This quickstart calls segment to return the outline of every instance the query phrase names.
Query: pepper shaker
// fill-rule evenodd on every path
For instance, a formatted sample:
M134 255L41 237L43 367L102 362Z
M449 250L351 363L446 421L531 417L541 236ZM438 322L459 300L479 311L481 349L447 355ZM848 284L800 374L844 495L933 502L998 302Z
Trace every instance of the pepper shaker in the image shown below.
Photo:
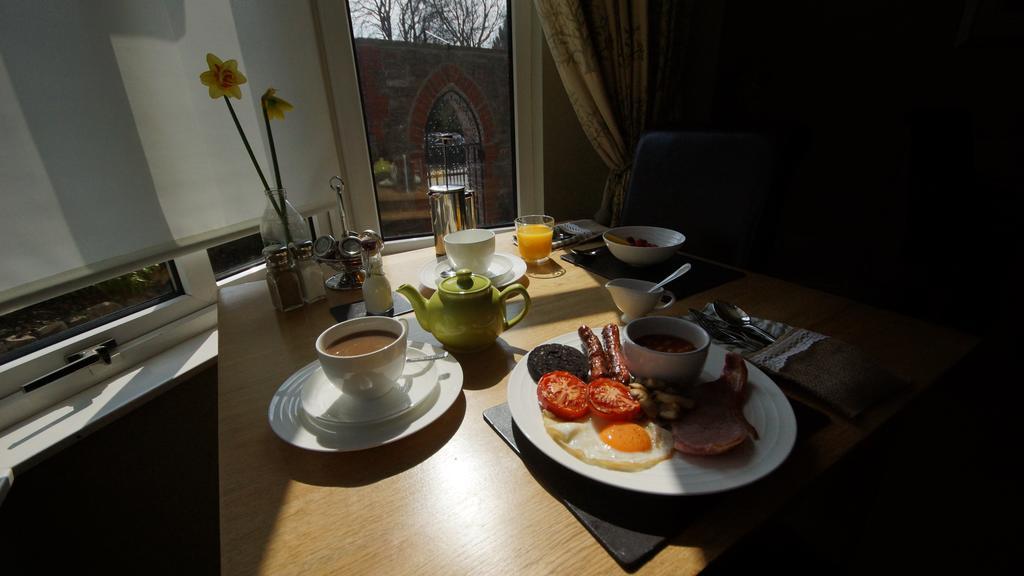
M267 269L266 278L272 301L276 309L283 311L293 310L303 306L302 289L298 274L295 270L291 257L289 249L283 246L276 245L265 250L265 256Z

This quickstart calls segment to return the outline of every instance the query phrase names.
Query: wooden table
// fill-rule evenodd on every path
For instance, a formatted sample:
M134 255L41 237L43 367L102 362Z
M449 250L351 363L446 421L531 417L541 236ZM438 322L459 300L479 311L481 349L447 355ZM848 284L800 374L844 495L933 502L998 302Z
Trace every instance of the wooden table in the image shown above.
M617 315L600 277L557 259L567 271L562 277L528 282L533 304L530 314L486 352L458 357L465 375L463 394L443 417L423 430L396 443L357 453L314 453L291 446L276 437L267 422L268 405L275 391L292 372L316 358L312 343L322 330L334 323L328 309L354 295L332 292L330 300L285 314L274 312L262 280L222 289L219 306L219 455L222 570L227 574L345 573L417 574L604 574L624 572L579 522L530 475L523 463L483 421L482 411L505 401L508 373L531 347L586 323L593 326L616 321ZM679 301L671 312L679 314L717 298L738 302L750 313L819 331L857 345L890 371L914 384L914 391L871 409L855 423L836 419L799 443L787 461L771 475L706 512L638 571L645 574L694 574L764 520L962 358L977 342L970 336L765 276L751 275ZM386 257L384 269L395 287L404 282L417 285L418 270L435 256L430 248ZM510 234L499 234L498 251L514 252Z

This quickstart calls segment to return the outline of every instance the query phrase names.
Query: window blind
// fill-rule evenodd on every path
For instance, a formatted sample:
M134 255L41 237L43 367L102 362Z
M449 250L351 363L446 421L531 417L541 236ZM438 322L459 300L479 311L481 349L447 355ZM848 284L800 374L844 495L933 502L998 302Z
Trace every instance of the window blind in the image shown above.
M266 202L263 188L222 99L212 100L199 79L210 51L224 60L236 59L249 82L242 86L243 98L232 103L267 178L273 184L269 147L260 109L260 96L270 86L296 107L283 121L274 120L273 131L284 186L293 204L306 215L333 205L328 181L339 169L311 4L286 0L110 0L93 2L0 0L0 234L5 250L0 262L0 311L8 311L149 264L255 231Z

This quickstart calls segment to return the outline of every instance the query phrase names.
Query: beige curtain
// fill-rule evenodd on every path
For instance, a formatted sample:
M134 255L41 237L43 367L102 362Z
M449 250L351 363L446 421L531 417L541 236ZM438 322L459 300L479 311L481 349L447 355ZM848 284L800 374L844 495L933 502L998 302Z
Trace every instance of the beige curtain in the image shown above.
M589 140L610 171L604 190L601 207L594 219L607 224L617 224L638 138L648 123L651 109L660 109L663 103L655 100L655 96L672 76L668 70L678 50L656 50L652 57L652 47L665 46L678 47L684 34L673 25L681 20L673 1L651 2L658 14L653 34L648 24L651 6L647 0L535 0L542 27L565 89Z

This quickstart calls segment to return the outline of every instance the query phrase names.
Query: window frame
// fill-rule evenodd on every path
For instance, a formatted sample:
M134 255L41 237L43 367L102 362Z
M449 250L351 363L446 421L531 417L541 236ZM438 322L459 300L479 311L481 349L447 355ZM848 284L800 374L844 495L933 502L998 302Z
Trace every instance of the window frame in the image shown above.
M368 229L379 230L380 226L372 174L371 155L367 138L349 15L346 0L319 0L315 11L317 31L320 38L329 100L333 103L332 117L339 163L347 186L344 195L347 216L351 226L358 230ZM540 137L540 78L531 74L531 70L539 70L541 31L535 26L532 1L510 0L512 28L511 40L515 165L518 215L543 213L543 181L539 163L541 158ZM389 241L384 248L385 253L394 253L433 246L433 237L427 236ZM332 213L330 223L333 229L340 229L340 223ZM365 195L353 191L371 191Z
M116 319L11 361L0 367L0 430L6 429L86 389L140 364L149 358L193 336L216 327L217 286L209 260L204 249L173 259L181 284L182 294L176 297ZM118 342L111 364L97 363L68 375L28 394L21 392L22 385L66 365L66 356L89 349L110 338Z

